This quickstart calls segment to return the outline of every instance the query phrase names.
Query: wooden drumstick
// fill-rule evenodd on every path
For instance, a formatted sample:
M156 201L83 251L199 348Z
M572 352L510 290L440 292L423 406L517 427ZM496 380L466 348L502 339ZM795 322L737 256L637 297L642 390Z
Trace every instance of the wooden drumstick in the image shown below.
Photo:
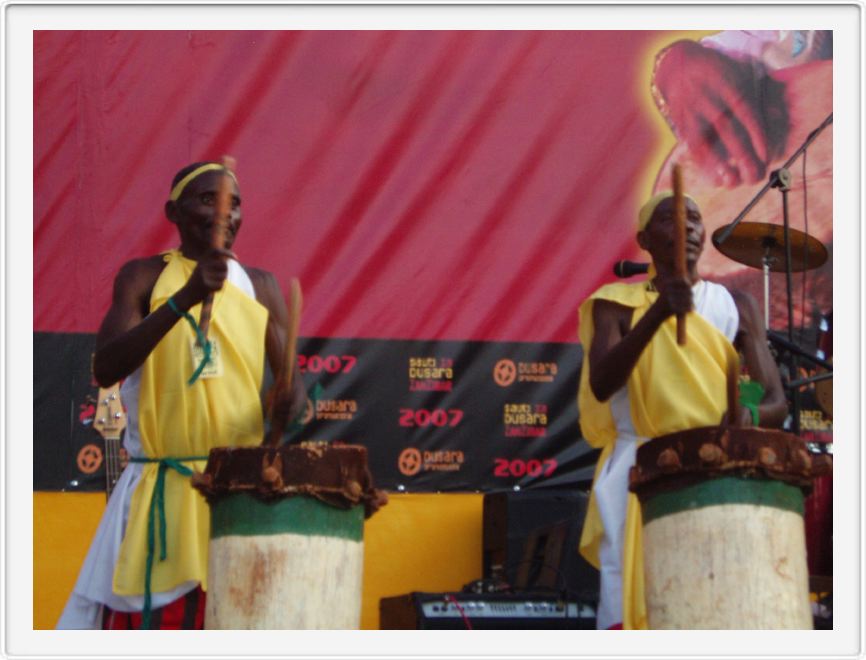
M291 389L293 378L297 347L296 345L299 332L300 319L303 301L302 292L298 278L292 278L290 285L290 319L287 339L285 369L285 377L286 387Z
M272 446L278 446L284 430L286 419L276 420L275 409L280 393L292 391L293 379L297 354L297 340L299 332L300 320L303 302L302 290L298 278L292 278L290 286L290 297L289 310L290 314L284 361L281 366L281 372L278 376L274 388L274 396L271 402L270 418L271 424L270 432L266 444Z
M686 267L685 242L686 238L685 221L685 199L683 189L681 168L679 164L674 164L672 170L672 186L674 201L674 247L675 269L678 278L686 279ZM686 321L685 314L677 314L677 344L682 346L686 345Z
M231 211L232 201L232 182L233 178L230 172L235 172L236 160L228 155L222 157L222 164L225 170L221 177L215 202L214 217L211 235L211 247L221 249L225 247L225 238L228 228L227 218ZM214 295L212 291L203 301L199 321L199 325L203 337L207 338L210 320L212 313Z

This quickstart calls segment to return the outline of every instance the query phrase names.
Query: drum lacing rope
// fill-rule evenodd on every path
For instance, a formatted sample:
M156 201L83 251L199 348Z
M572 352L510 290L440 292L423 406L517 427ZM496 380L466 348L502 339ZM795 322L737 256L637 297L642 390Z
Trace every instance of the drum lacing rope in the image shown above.
M167 457L161 458L139 457L130 457L129 461L133 463L158 463L157 477L148 512L147 555L146 560L144 594L144 605L142 615L142 628L151 629L151 618L152 602L151 581L156 542L155 513L159 513L160 561L166 560L166 530L165 507L165 477L167 469L171 468L183 476L191 476L194 472L182 462L202 460L207 460L208 456L190 456L188 457Z

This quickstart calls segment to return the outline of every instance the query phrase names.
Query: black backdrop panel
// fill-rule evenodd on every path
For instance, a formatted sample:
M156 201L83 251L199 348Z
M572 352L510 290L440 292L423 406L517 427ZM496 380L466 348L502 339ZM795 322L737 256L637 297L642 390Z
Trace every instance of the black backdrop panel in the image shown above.
M101 490L105 488L105 476L103 460L104 442L92 426L98 389L90 374L90 364L94 343L94 336L89 334L34 333L34 490Z
M287 441L314 440L337 441L368 446L371 469L378 486L391 490L417 492L495 490L544 486L586 486L591 479L597 453L581 439L575 402L582 349L576 344L301 338L298 349L299 361L310 399L302 427L287 434ZM35 371L34 400L35 447L34 488L39 490L100 489L104 484L104 472L90 460L81 461L82 447L103 443L92 427L92 410L97 391L89 370L94 336L53 333L34 333ZM85 458L93 456L89 446Z

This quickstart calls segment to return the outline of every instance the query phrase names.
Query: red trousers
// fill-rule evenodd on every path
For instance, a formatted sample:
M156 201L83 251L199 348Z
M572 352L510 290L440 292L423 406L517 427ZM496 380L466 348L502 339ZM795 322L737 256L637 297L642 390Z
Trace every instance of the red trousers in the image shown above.
M201 630L204 626L204 616L206 596L199 585L194 590L164 606L153 610L151 616L152 628L166 630ZM103 610L102 629L107 630L140 630L142 625L142 612L119 612L105 606Z

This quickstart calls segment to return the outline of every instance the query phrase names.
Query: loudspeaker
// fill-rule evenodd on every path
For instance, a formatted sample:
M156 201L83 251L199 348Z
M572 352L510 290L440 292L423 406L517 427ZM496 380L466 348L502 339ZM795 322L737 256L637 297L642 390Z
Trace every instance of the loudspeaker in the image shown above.
M485 580L503 580L516 590L531 590L536 587L555 588L583 602L598 603L599 572L578 554L578 546L589 499L588 492L573 490L536 489L531 490L490 493L484 495L483 510L482 565ZM558 566L545 565L551 557L558 557Z

